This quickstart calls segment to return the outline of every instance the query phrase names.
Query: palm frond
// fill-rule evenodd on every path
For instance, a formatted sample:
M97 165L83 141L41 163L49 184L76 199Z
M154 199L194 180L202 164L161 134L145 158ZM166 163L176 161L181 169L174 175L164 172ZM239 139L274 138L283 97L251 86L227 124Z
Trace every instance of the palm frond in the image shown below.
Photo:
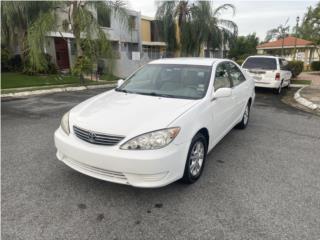
M234 16L236 12L236 9L234 5L232 4L223 4L219 6L220 7L215 8L213 12L213 16L218 16L220 15L222 11L230 10L231 9L233 13Z
M43 48L46 35L49 31L55 31L56 27L55 23L56 19L55 13L56 12L53 11L40 15L38 19L32 24L28 30L28 37L27 39L29 48L28 50L29 62L31 69L37 70L41 71L46 70L46 60L44 54Z

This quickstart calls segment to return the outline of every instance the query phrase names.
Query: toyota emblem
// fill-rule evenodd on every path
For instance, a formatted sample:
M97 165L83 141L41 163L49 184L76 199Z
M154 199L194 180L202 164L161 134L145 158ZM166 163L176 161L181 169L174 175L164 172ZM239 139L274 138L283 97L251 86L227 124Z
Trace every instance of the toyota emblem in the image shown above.
M94 142L96 137L96 134L91 132L89 132L88 137L90 142Z

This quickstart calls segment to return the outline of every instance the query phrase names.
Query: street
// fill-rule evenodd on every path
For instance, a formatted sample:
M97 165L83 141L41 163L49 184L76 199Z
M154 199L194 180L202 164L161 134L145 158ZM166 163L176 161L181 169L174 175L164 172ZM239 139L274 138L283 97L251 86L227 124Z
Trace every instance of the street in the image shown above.
M281 102L279 97L266 90L257 90L257 95L248 128L244 130L233 130L210 152L201 179L193 185L187 185L177 182L165 187L156 189L141 189L101 181L76 172L56 159L53 135L63 114L76 104L105 90L101 89L75 92L68 92L11 100L3 100L2 105L1 127L2 137L2 239L149 239L320 239L320 117L290 107Z

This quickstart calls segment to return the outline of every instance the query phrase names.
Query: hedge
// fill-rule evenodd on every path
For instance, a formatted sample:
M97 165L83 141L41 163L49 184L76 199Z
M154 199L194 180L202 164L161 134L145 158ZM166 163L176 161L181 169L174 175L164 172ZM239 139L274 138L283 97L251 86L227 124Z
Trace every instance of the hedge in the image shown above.
M293 78L298 76L303 70L304 65L302 61L289 61L287 68L292 72L292 76Z
M313 61L311 64L311 70L316 71L320 71L320 61Z

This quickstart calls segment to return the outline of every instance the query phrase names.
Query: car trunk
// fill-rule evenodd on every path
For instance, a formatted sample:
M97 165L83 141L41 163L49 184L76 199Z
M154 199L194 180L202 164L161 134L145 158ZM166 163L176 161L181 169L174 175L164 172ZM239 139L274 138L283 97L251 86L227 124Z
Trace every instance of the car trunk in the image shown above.
M252 57L247 59L244 63L242 67L243 67L249 76L251 76L256 82L267 83L272 81L275 80L276 75L278 71L277 70L277 63L275 58L259 57Z

